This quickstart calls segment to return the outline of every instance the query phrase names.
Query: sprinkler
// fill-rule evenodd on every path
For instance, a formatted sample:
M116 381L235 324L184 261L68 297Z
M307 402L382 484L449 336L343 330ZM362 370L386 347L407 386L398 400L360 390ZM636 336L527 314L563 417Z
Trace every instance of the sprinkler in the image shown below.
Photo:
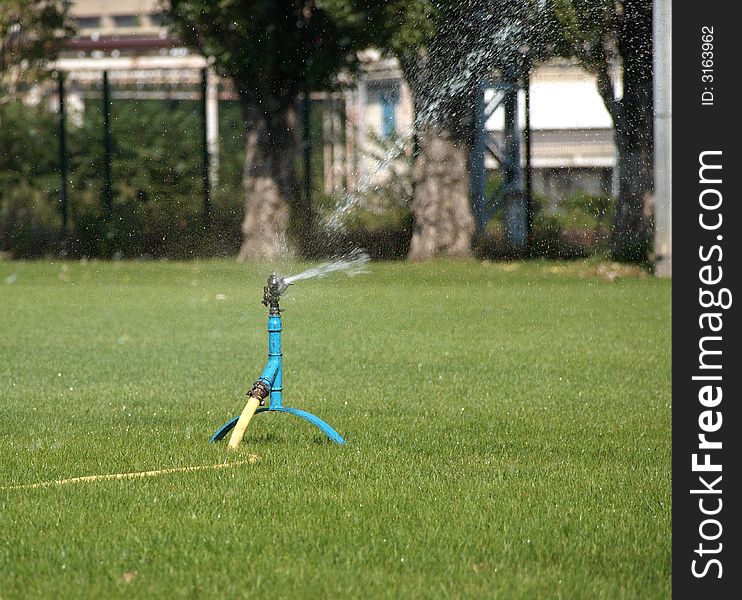
M319 428L323 433L335 443L345 445L345 441L329 424L309 412L283 405L281 335L282 327L279 302L281 296L292 282L280 277L275 273L271 273L264 288L262 303L269 308L268 325L268 361L262 373L247 394L248 401L240 416L234 418L220 427L212 437L210 443L221 441L232 430L228 446L232 450L237 449L253 416L265 412L278 412L292 414L305 420Z

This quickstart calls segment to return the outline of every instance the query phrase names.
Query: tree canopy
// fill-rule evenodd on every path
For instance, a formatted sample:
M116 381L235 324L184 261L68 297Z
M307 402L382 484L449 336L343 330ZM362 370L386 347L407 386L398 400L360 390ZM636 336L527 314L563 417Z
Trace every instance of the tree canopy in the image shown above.
M62 39L72 34L73 30L67 18L67 3L59 0L3 0L0 12L0 97L6 88L14 85L24 78L29 79L32 74L38 75L38 67L54 57Z
M188 43L215 60L215 66L220 73L232 79L243 102L260 105L268 112L287 108L304 89L314 90L331 88L336 85L338 72L343 68L354 69L357 63L357 51L368 46L376 29L369 24L369 6L375 3L357 0L225 0L218 2L207 0L169 0L168 11L177 32Z

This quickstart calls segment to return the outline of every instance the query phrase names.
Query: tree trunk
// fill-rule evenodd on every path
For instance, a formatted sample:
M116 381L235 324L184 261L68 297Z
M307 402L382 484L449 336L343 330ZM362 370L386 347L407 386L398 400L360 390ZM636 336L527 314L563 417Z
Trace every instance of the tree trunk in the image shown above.
M444 94L435 82L448 81L455 71L438 54L433 58L415 53L400 53L399 60L412 95L415 118L415 161L413 169L413 197L411 206L414 222L408 258L412 260L427 260L439 255L457 257L470 256L472 239L475 229L475 222L470 202L468 157L473 123L473 112L467 109L473 105L473 86L468 86L454 93Z
M296 115L293 107L279 110L269 117L254 107L245 107L244 111L246 123L246 148L243 181L245 196L245 214L242 227L243 241L238 257L239 262L250 259L273 258L288 252L288 234L290 210L293 221L298 221L297 230L302 234L309 225L300 197L296 168L296 153L298 148Z
M606 66L603 72L601 93L614 122L616 147L618 152L618 198L616 214L611 233L610 246L611 257L615 260L629 262L644 262L648 260L651 245L653 224L648 204L653 188L653 159L654 149L653 124L652 4L646 0L625 1L623 12L616 17L621 25L618 29L617 44L622 60L623 84L623 93L620 101L614 100Z
M615 138L618 155L618 201L610 239L610 253L613 260L625 262L643 262L647 260L651 242L652 224L647 205L647 199L651 193L653 181L653 151L650 134L645 130L633 130L626 133L617 126Z
M469 199L468 164L467 166L468 150L465 144L457 141L447 132L439 129L433 129L419 135L419 150L414 167L415 190L412 205L414 228L408 257L412 260L426 260L438 255L462 257L471 255L471 242L475 227Z

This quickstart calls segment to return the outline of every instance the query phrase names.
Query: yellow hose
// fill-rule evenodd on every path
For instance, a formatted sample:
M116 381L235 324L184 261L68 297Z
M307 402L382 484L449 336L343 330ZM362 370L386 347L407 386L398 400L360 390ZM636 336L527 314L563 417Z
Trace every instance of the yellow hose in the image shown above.
M241 442L247 428L259 405L259 399L252 397L250 397L238 420L229 440L228 447L231 450L237 450Z

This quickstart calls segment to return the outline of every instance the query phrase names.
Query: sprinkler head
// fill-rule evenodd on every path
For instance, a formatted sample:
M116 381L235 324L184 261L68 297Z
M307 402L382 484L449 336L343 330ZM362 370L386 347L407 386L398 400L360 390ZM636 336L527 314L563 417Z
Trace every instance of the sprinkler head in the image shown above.
M273 271L268 278L267 284L264 288L263 300L262 303L266 306L277 309L280 297L286 290L289 284L282 278Z

